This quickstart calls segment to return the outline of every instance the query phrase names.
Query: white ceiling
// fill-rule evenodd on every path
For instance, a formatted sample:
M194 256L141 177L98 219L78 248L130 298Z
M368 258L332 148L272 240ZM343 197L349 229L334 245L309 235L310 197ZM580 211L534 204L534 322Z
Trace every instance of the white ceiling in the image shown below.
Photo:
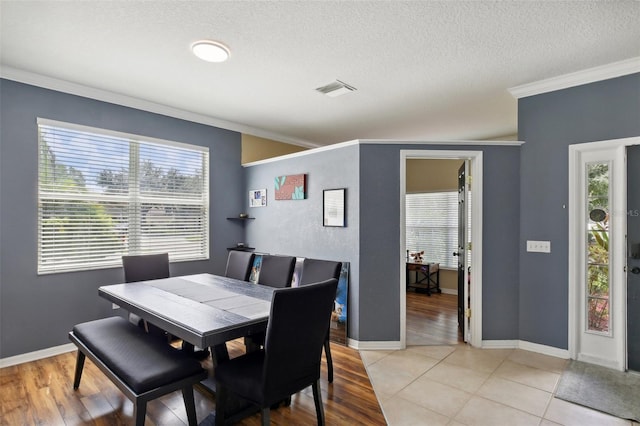
M523 84L640 56L640 1L591 2L374 1L0 1L1 33L1 64L4 71L44 76L152 102L219 120L233 130L311 146L323 145L355 139L479 139L494 138L517 133L517 102L506 89ZM200 61L190 53L189 44L202 38L222 41L231 48L231 58L221 65ZM333 99L313 90L337 79L356 87L358 91Z

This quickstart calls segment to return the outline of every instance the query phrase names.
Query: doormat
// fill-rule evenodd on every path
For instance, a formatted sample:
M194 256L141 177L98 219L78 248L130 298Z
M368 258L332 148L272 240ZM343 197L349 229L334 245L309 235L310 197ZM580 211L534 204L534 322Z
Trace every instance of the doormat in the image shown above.
M562 375L556 392L555 397L607 413L620 418L634 420L640 422L640 374L627 373L587 363L572 360Z

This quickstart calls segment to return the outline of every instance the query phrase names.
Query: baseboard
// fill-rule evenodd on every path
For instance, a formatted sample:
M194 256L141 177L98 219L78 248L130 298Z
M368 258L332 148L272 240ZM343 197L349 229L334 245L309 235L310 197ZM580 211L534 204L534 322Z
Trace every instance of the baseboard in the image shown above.
M38 360L54 356L73 351L77 349L75 345L71 343L62 345L19 355L6 358L0 359L0 368L7 367L24 363Z
M348 346L354 349L359 350L401 350L401 345L400 341L360 341L352 339L348 339Z
M513 349L518 348L518 340L482 340L482 349Z
M482 343L482 348L489 349L521 349L569 360L569 352L566 350L544 345L518 340L484 340ZM28 353L6 358L0 359L0 368L11 366L54 356L75 350L76 346L71 343L62 345ZM400 341L360 341L348 338L348 347L358 350L400 350L401 346ZM602 365L602 363L591 360L584 359L584 361L595 363Z
M568 350L530 342L519 340L482 340L482 348L491 349L520 349L564 359L568 359L570 358Z
M530 342L519 340L519 349L527 350L533 352L551 356L564 359L569 359L570 357L568 349L562 349L550 346Z
M612 361L598 357L584 354L580 354L577 358L578 361L581 361L586 363L593 364L608 368L613 369L620 371L626 371L623 367L614 361Z
M442 288L441 286L441 292L445 294L456 295L458 295L458 293L457 289Z

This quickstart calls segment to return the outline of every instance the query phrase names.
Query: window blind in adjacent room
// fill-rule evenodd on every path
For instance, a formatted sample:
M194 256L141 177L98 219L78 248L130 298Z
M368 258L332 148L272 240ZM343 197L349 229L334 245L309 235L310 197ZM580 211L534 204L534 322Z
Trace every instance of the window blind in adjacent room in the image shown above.
M451 254L457 250L458 228L458 196L456 191L449 191L445 192L419 193L406 194L406 205L405 209L406 219L406 248L411 252L425 251L424 257L426 261L439 263L441 267L458 268L457 259Z

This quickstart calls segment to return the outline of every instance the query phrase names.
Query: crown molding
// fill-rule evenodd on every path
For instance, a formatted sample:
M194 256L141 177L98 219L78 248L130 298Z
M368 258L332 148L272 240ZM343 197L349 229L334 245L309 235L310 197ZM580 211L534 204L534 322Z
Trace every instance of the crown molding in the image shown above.
M240 123L225 120L189 111L118 93L79 84L6 66L0 66L0 74L1 78L52 90L132 108L184 120L256 136L277 141L310 148L318 147L320 145L310 141L294 138L245 125Z
M511 95L517 99L536 95L591 83L640 72L640 57L635 57L629 59L580 71L521 85L508 89Z
M520 146L526 142L515 140L511 141L503 140L412 140L414 139L409 140L363 139L358 140L360 144L377 145L377 144L398 145L433 145L456 146Z
M302 151L242 164L243 167L250 167L310 155L325 151L339 149L355 145L419 145L424 147L429 145L452 146L520 146L524 144L524 141L483 140L482 141L470 140L433 141L407 140L360 139L332 144Z

